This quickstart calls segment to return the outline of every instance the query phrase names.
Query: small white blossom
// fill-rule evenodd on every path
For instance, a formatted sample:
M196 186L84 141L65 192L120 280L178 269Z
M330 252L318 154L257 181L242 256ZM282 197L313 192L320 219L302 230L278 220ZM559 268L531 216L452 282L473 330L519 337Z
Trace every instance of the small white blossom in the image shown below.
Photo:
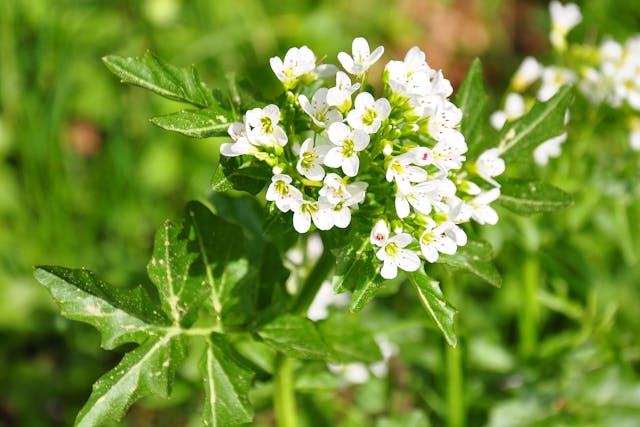
M315 145L312 137L305 140L300 148L299 158L297 163L296 168L303 176L313 181L320 181L324 177L325 172L322 166L325 154L330 150L330 145Z
M293 213L294 211L293 220L294 229L300 233L306 233L310 228L312 220L315 226L320 230L327 230L333 227L333 222L331 212L330 213L331 206L319 203L318 201L304 200L292 207Z
M449 138L449 136L456 126L458 126L462 118L462 111L449 101L446 101L437 103L434 114L431 117L428 124L429 132L434 139L441 141Z
M472 208L471 217L472 219L481 224L489 224L493 225L497 223L498 219L497 212L488 205L496 200L500 195L500 188L494 188L486 192L481 193L471 200L468 205Z
M232 142L228 143L223 143L220 148L220 153L225 156L232 157L252 153L256 151L256 147L251 144L248 138L247 129L245 123L235 122L228 127L228 132L232 139Z
M567 137L566 132L561 134L546 141L542 143L534 149L533 154L535 162L539 165L543 166L547 164L550 158L556 158L560 156L561 152L561 144L566 141Z
M307 318L314 321L325 319L329 316L328 308L333 306L338 307L344 307L348 306L350 298L347 293L337 294L334 291L329 281L323 282L307 312Z
M414 162L415 156L411 151L400 155L391 160L387 168L386 175L386 179L389 183L395 180L396 184L400 190L406 192L410 191L410 187L411 183L423 182L427 179L428 173L423 169L412 164Z
M283 146L287 144L288 139L286 134L282 128L277 125L280 119L280 112L278 106L271 104L263 108L255 108L246 112L246 121L251 128L248 132L249 139L252 143L265 146L272 146L276 144Z
M550 14L552 23L551 28L550 39L553 46L560 50L564 50L566 47L566 37L570 30L582 21L582 15L578 6L573 3L568 3L564 5L559 2L554 0L549 5Z
M421 236L419 241L422 254L428 262L433 263L437 262L440 253L452 255L456 252L458 244L446 233L447 230L458 226L450 222L445 222L439 225L438 225L429 217L427 224Z
M383 247L386 243L389 236L389 229L387 223L383 220L378 220L372 229L370 236L370 240L371 244L379 247Z
M410 272L416 271L420 267L421 263L416 253L410 250L404 248L410 244L413 239L409 233L400 233L388 238L382 247L376 253L376 257L384 263L381 270L381 276L386 279L392 279L396 277L398 268Z
M512 85L514 89L519 92L523 91L533 83L540 78L543 68L543 67L533 56L527 56L523 61L514 75L512 79Z
M328 105L327 98L328 88L319 88L312 97L311 103L305 95L299 95L298 100L301 108L313 121L316 125L324 129L332 123L342 121L342 115L336 110Z
M284 61L278 57L272 57L270 60L271 67L277 78L282 82L286 84L295 83L296 80L303 75L314 70L315 68L316 58L313 52L306 46L303 46L299 48L294 47L289 49L285 56Z
M393 91L408 97L413 96L425 96L431 87L430 76L427 72L417 72L411 69L409 65L405 62L399 61L389 61L384 69L387 76L389 85ZM419 64L410 64L415 65L420 68Z
M499 157L500 152L496 147L483 152L478 158L476 164L476 168L479 176L494 186L498 187L501 185L492 178L500 175L505 171L505 161Z
M525 106L523 96L517 93L511 93L506 97L504 110L499 110L493 113L490 118L491 125L497 130L501 130L507 121L512 121L524 115L525 111Z
M277 174L272 177L272 181L267 190L266 196L266 200L271 201L275 201L276 205L280 211L287 212L295 208L302 200L302 193L292 185L291 186L292 178L285 174Z
M361 129L370 134L376 133L380 128L382 121L386 119L390 114L391 108L389 101L385 98L374 100L373 96L367 92L362 92L355 98L355 108L348 113L347 120L350 126L354 129Z
M562 85L567 84L572 84L577 81L577 77L576 73L569 69L563 67L549 66L544 69L541 77L542 83L538 91L537 96L538 100L545 102L555 95Z
M414 186L409 186L406 192L401 189L396 193L395 204L397 214L399 218L406 218L410 213L410 205L417 211L425 215L430 214L432 207L432 201L439 201L440 199L438 192L438 187L441 181L435 180L425 181Z
M358 129L351 130L348 126L341 122L337 122L330 125L327 134L329 139L335 146L328 151L324 159L325 165L334 168L341 167L345 175L353 177L358 173L359 167L359 158L357 153L363 150L369 145L370 137L364 130Z
M335 107L342 112L346 112L352 107L352 94L360 88L360 84L356 83L352 85L350 79L344 72L338 71L336 74L336 86L329 89L326 98L327 104Z
M444 173L448 172L450 170L460 168L466 157L463 155L468 149L464 136L459 132L452 129L447 135L447 139L438 142L432 150L433 158L433 164Z
M338 59L342 66L349 74L356 75L360 75L364 73L382 56L384 49L382 46L377 47L373 52L370 52L369 45L365 38L359 37L353 40L352 45L352 54L351 56L345 52L340 52L338 55Z

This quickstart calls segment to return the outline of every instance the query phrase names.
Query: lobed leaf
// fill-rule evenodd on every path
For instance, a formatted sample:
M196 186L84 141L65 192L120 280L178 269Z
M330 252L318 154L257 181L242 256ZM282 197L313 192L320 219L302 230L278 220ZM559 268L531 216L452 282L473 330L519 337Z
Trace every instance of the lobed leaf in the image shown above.
M179 324L188 314L196 309L200 302L201 288L191 285L189 278L189 268L195 257L187 248L187 240L183 233L183 228L167 220L156 234L153 255L147 267L149 277L159 291L160 300L163 310L172 320L175 325Z
M195 68L181 68L175 67L163 61L148 51L144 56L140 58L111 55L102 58L107 68L117 76L121 78L122 82L142 87L167 98L201 107L206 107L213 103L214 99L211 90L201 81Z
M420 300L432 319L443 334L447 342L454 347L457 345L457 338L454 329L454 317L457 311L448 304L444 298L438 282L432 279L421 270L415 272L407 273L408 278L416 290Z
M455 254L451 255L441 254L439 258L438 262L455 268L467 271L482 279L492 285L498 287L502 286L502 278L492 261L492 249L490 245L486 243L478 241L470 241L464 246L459 248Z
M317 330L315 325L310 319L292 315L283 315L270 322L258 330L258 334L268 345L290 357L301 359L326 359L328 352L327 347Z
M156 394L167 398L170 392L175 370L184 359L186 348L183 335L168 334L167 335L151 337L143 344L125 355L121 362L113 369L105 374L95 383L90 397L76 418L75 425L79 427L86 427L103 425L110 420L118 421L135 401L150 394Z
M203 138L224 136L228 136L227 132L232 119L229 112L221 108L213 108L209 108L194 110L184 110L171 114L152 118L150 121L155 125L163 129L179 133L194 138Z
M455 98L455 103L462 111L461 131L465 136L467 142L471 147L475 144L477 135L481 126L485 113L488 97L484 87L481 61L476 58L472 63L466 76Z
M532 152L535 147L553 137L557 136L563 132L565 127L564 122L565 113L573 94L572 89L568 86L563 86L552 98L545 102L535 104L533 108L524 116L506 125L499 134L500 141L498 147L506 161L517 159L518 157L530 159Z
M168 324L167 318L163 316L159 308L141 288L129 291L122 291L101 281L90 271L83 269L71 269L53 266L38 266L35 271L34 276L43 285L48 288L54 299L61 308L61 314L67 318L90 324L101 333L103 348L111 349L128 342L141 343L152 333Z
M572 197L567 193L552 185L541 182L510 179L501 179L501 194L496 203L520 215L529 215L544 212L552 212L568 206L573 203Z
M203 378L205 393L205 403L202 418L204 425L216 427L233 426L248 423L253 419L253 409L249 401L248 394L254 373L239 362L224 335L213 333L207 341L207 347L203 358L200 364L200 368Z

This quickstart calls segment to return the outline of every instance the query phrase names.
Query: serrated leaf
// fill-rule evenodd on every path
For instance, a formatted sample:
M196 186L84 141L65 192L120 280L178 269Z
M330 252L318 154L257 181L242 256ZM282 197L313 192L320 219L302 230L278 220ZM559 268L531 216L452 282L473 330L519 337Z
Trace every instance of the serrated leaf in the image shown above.
M545 102L539 102L524 116L506 125L499 134L500 141L498 147L504 159L508 161L521 157L527 160L531 158L531 154L535 147L553 137L557 136L563 132L565 127L564 122L565 113L573 94L572 89L568 86L563 86L552 98Z
M195 68L180 68L172 66L149 52L140 58L132 57L123 57L115 55L106 56L102 59L108 69L120 78L122 82L138 86L170 99L195 105L201 107L208 107L214 100L211 90L201 81Z
M476 142L476 138L481 124L481 120L484 116L488 98L484 86L482 71L482 66L480 60L476 58L471 65L467 74L455 98L455 103L462 111L461 131L465 136L467 143L471 146Z
M365 327L353 316L336 314L318 323L318 328L324 342L326 343L330 350L329 356L332 361L339 363L361 362L370 363L380 361L383 357L371 331Z
M153 255L147 267L149 277L158 290L162 309L177 326L190 313L197 308L200 300L201 288L197 286L190 286L189 280L189 268L195 257L187 248L187 239L183 234L182 226L177 225L167 220L156 233Z
M571 205L574 202L569 194L550 184L541 182L510 179L501 179L501 193L496 203L512 211L521 215L529 215L544 212L552 212Z
M205 354L199 367L203 377L205 393L205 403L202 418L204 426L222 427L239 425L250 422L253 417L253 409L248 398L248 394L254 374L238 361L224 335L214 333L208 339Z
M152 394L156 394L167 398L170 392L175 370L183 360L186 351L183 335L169 335L150 337L145 343L125 355L121 362L113 369L100 378L94 385L93 391L89 399L76 418L75 426L82 427L100 426L110 420L118 421L125 413L131 404L142 397Z
M439 258L438 262L455 268L467 271L473 274L494 286L499 287L502 285L502 278L492 261L493 253L491 246L486 243L477 241L470 241L464 246L459 248L455 254L451 255L441 254Z
M238 157L229 157L221 156L216 170L212 179L211 189L216 192L231 190L245 191L253 195L259 193L266 185L270 181L273 174L270 168L262 162L253 159L242 163Z
M454 317L457 311L448 304L444 298L438 282L426 275L421 269L415 272L407 273L408 278L416 290L421 302L436 325L441 331L449 344L454 347L458 344L454 329Z
M355 236L348 244L334 251L337 261L334 275L332 281L333 290L337 293L343 292L349 290L353 292L350 308L354 312L362 309L375 295L378 290L383 284L384 281L379 273L379 265L375 258L375 254L367 237L363 236Z
M62 315L68 318L90 324L101 332L103 348L111 349L128 342L141 343L152 333L157 329L165 327L169 322L162 314L159 308L141 288L126 291L120 290L101 281L90 271L83 269L70 269L52 266L38 266L35 271L34 276L42 284L49 289L54 299L60 307Z
M228 136L228 130L229 126L232 121L231 114L221 108L206 108L197 110L182 110L172 114L155 117L150 120L153 124L163 129L179 133L194 138L205 138L223 136Z
M250 249L247 245L241 228L226 221L215 215L205 206L198 202L189 202L186 208L186 224L192 229L193 237L191 250L199 256L190 274L204 290L205 299L204 303L213 309L215 313L221 314L230 299L232 288L247 280L253 283L255 279L255 271L248 258Z
M257 331L259 336L269 345L276 350L281 352L290 357L302 359L326 359L328 352L327 347L317 330L314 324L311 320L302 317L291 315L285 315L277 318L264 326Z

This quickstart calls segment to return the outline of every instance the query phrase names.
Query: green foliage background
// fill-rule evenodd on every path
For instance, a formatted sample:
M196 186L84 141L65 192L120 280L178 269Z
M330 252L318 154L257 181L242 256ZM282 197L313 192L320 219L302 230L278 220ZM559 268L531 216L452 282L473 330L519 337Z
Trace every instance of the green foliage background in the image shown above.
M248 77L268 95L279 88L268 66L268 58L304 43L332 61L338 51L348 49L353 36L362 35L388 48L386 56L400 57L414 43L436 57L457 88L473 56L481 56L495 104L524 54L549 55L544 32L548 25L545 2L473 1L258 1L151 0L139 1L4 0L0 8L0 426L67 426L90 394L90 384L118 362L124 349L111 353L99 349L99 335L89 327L60 318L48 293L32 279L32 265L46 263L90 268L108 282L126 285L149 284L143 268L151 254L154 230L167 218L178 218L188 199L204 199L217 159L219 140L194 141L163 131L148 123L149 117L174 111L176 105L135 88L121 86L99 61L106 53L140 57L147 49L178 66L195 64L211 87L224 85L227 71ZM572 125L563 155L539 174L575 196L575 204L558 214L519 218L502 210L500 224L482 233L497 249L498 265L505 278L502 289L489 288L470 277L452 276L442 289L458 310L459 348L451 350L427 321L410 287L403 286L398 294L381 297L361 314L371 328L389 334L401 351L392 361L388 377L336 392L334 387L320 393L301 395L303 425L327 425L336 418L344 425L428 425L469 426L599 425L634 426L640 424L640 313L636 307L640 294L640 182L638 154L629 151L625 130L613 111L604 107L595 112L578 99L575 116L585 118ZM197 425L201 396L191 393L191 385L199 382L196 360L186 360L170 401L148 399L135 406L123 425ZM640 15L633 1L595 0L582 2L584 21L571 38L596 42L608 33L621 40L640 31ZM463 35L437 36L441 30L424 17L433 9L459 29L480 23L487 42L473 45ZM252 399L259 411L257 425L269 425L269 389L257 391Z

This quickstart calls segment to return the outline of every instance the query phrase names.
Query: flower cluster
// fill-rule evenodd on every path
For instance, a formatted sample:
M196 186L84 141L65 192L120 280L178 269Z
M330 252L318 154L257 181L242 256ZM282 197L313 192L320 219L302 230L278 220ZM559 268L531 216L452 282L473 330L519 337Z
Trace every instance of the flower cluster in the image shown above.
M555 65L544 66L532 57L526 57L510 81L512 92L506 96L503 110L496 111L491 118L492 125L497 129L501 129L506 122L516 119L526 113L527 100L522 94L532 88L536 89L535 95L538 100L545 101L551 98L563 84L576 85L580 92L595 105L606 103L615 109L622 109L627 105L631 111L628 118L630 132L629 139L631 147L635 150L640 150L640 84L640 35L634 36L622 44L607 37L599 46L568 44L566 38L570 30L581 22L582 16L578 6L571 3L564 5L556 1L552 1L549 8L552 22L550 36L552 47L565 56L563 66ZM564 133L541 144L534 152L534 160L541 165L545 165L550 157L558 157L561 153L561 145L568 136ZM567 112L566 121L570 120Z
M474 162L466 162L467 143L459 128L463 112L448 99L453 90L449 81L427 64L424 53L417 47L411 48L402 61L393 60L387 63L382 74L383 97L376 97L367 82L370 69L384 54L382 45L371 51L367 40L359 37L352 42L352 53L340 52L338 58L344 72L332 65L318 64L314 53L306 46L290 49L283 59L271 58L271 67L286 91L286 102L279 106L273 104L247 111L242 122L230 124L231 141L221 146L221 154L227 156L252 156L272 167L273 175L265 197L283 213L292 212L294 229L304 234L314 227L319 230L348 227L359 210L366 205L368 214L360 219L372 228L370 240L382 265L380 272L384 278L395 278L399 270L416 271L423 261L436 262L440 253L452 254L468 240L460 224L473 220L494 225L499 217L489 205L500 195L499 184L493 179L504 171L505 166L496 149L486 151Z

